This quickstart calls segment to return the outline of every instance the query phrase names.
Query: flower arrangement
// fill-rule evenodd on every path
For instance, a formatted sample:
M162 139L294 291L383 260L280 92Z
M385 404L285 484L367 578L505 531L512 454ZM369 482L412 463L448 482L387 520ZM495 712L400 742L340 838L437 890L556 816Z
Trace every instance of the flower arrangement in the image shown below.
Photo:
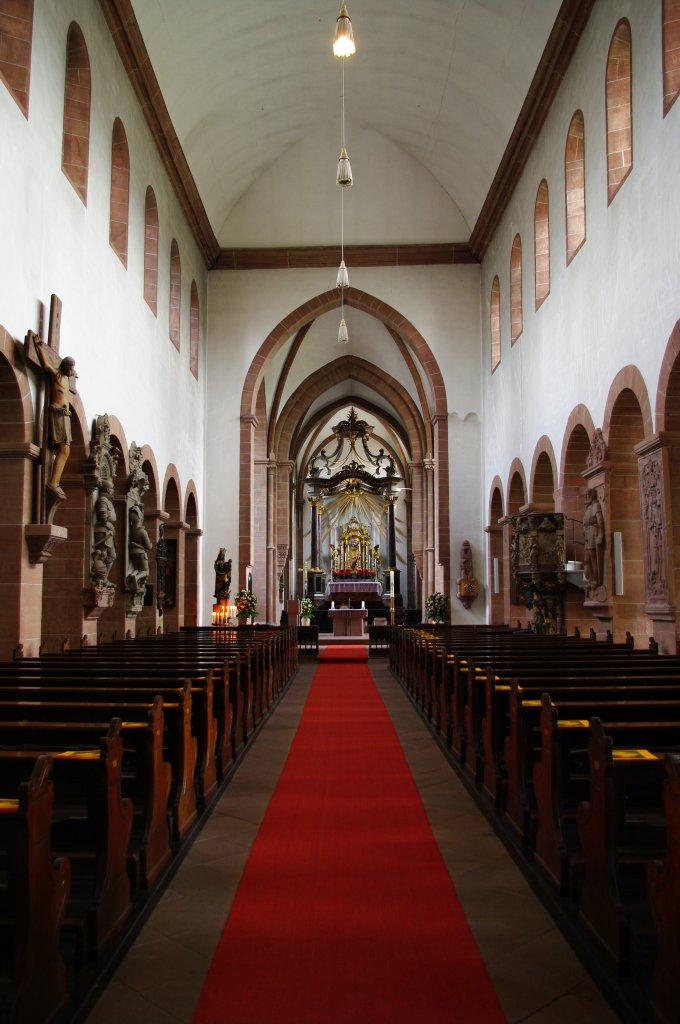
M426 617L428 621L445 622L448 614L448 597L439 592L435 592L427 597L425 603L425 607Z
M257 616L257 596L246 590L239 590L235 596L234 601L238 618L244 620Z
M312 619L315 609L315 605L313 599L308 597L303 597L300 603L300 614L301 618Z
M333 571L333 579L373 579L375 575L374 571L369 569L355 569L348 568L344 569L337 569Z

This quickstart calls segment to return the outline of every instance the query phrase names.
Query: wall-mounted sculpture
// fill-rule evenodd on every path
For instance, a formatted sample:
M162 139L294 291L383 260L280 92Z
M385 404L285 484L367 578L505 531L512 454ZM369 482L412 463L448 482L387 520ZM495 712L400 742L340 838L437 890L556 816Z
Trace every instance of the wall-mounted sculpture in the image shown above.
M85 602L88 617L97 618L105 608L114 606L116 585L108 578L117 556L116 539L116 523L117 519L113 497L119 454L111 442L110 425L108 414L98 416L94 424L90 454L85 466L85 488L90 496L90 544L89 577L86 581Z
M474 576L472 551L469 541L464 540L461 546L459 569L460 574L457 583L457 596L465 608L468 609L479 594L479 585L478 581Z
M586 491L585 498L584 521L584 575L586 586L586 602L604 603L607 599L604 574L606 540L604 514L597 488L591 488Z
M143 459L142 452L133 441L130 450L130 471L128 479L127 505L128 515L128 559L125 588L127 596L126 615L131 618L136 618L143 608L149 569L148 553L153 546L145 527L143 497L149 487L148 478L142 467Z

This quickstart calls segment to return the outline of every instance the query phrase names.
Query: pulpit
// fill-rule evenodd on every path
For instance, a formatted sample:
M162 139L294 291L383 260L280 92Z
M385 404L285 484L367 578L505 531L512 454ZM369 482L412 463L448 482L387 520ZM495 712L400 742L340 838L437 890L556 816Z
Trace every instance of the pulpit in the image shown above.
M368 615L368 611L364 608L355 608L346 607L342 608L333 608L329 610L329 615L333 623L333 636L363 636L365 631L365 621Z

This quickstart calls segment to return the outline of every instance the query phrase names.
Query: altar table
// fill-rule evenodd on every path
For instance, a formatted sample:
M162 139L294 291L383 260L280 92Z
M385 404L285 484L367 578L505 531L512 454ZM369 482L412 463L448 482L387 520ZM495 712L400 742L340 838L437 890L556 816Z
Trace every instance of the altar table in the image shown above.
M379 599L382 595L382 585L379 581L370 579L364 580L359 579L357 580L338 580L326 583L325 596L328 598L334 598L338 596L349 596L360 595L368 599Z
M364 622L368 615L367 610L362 608L336 608L329 610L329 615L333 623L333 632L334 636L364 636Z

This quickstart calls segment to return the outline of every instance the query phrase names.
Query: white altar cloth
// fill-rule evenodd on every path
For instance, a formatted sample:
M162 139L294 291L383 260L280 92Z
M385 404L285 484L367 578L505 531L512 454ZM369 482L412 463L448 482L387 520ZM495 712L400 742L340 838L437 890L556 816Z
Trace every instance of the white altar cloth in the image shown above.
M372 596L376 598L381 598L383 591L382 585L379 581L367 579L368 580L340 580L328 582L325 589L325 596L332 599L337 596L358 594Z

